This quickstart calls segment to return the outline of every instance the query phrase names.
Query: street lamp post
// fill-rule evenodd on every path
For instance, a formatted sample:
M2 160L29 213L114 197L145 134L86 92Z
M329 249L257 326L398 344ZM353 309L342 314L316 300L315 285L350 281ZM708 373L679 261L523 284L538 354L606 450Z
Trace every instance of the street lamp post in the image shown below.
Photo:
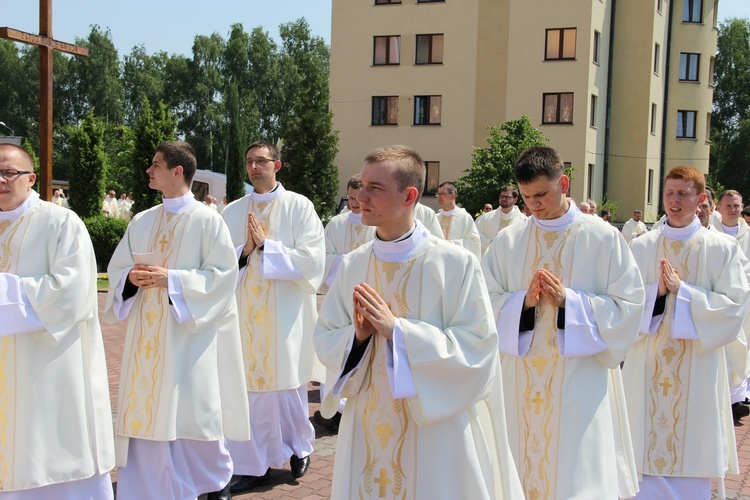
M8 126L3 122L0 121L0 126L4 127L11 131L11 136L14 137L15 135L14 130Z

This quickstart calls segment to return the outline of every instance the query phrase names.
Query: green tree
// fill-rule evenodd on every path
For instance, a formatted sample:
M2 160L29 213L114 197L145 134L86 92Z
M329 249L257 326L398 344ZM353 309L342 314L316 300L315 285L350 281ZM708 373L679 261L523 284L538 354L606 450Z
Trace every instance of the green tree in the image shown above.
M133 145L130 163L131 169L130 190L133 194L134 206L132 210L133 214L152 207L159 202L159 193L149 188L149 178L145 171L151 164L156 148L161 142L175 139L175 122L164 103L160 102L154 111L145 97L141 104L141 114L136 120L133 131Z
M80 125L72 135L71 168L69 177L71 198L70 203L71 207L81 218L92 217L101 213L102 202L104 195L105 186L104 182L107 169L107 158L105 153L104 138L105 127L101 119L95 115L93 108L85 117Z
M463 207L471 214L478 213L486 203L495 203L498 198L501 186L514 183L514 168L516 160L521 153L530 147L544 145L548 140L539 130L535 129L527 116L523 116L519 119L506 121L498 127L494 126L488 127L489 133L487 140L488 146L483 148L474 148L471 167L465 171L466 175L459 178L456 183L459 195L459 200Z
M226 192L227 202L231 202L244 196L244 183L246 176L246 172L243 155L244 149L244 142L240 135L239 100L239 94L236 83L231 83L227 100L229 121L226 174Z
M336 206L335 201L338 188L338 171L334 161L338 148L338 136L333 130L331 113L328 108L329 96L329 50L322 39L311 35L309 24L303 19L280 26L282 46L283 87L286 93L286 100L280 122L280 128L284 143L282 158L286 165L279 173L279 180L289 189L304 195L312 201L321 220L326 220L333 216Z
M717 182L747 194L750 190L750 175L747 171L748 157L746 146L750 137L750 20L746 18L731 18L720 24L717 42L717 52L714 68L714 106L711 123L711 145L710 178Z

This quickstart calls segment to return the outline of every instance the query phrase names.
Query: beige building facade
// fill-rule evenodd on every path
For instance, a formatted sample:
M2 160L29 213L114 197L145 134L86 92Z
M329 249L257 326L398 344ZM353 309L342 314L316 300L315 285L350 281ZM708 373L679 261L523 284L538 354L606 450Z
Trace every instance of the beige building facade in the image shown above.
M692 164L707 173L709 150L707 131L712 99L711 75L716 43L715 19L718 2L711 0L571 0L559 3L548 0L333 0L331 45L330 104L339 138L338 167L342 194L348 178L361 169L364 154L379 146L396 143L412 145L426 160L427 178L423 202L436 209L434 194L440 182L457 180L470 165L472 149L486 146L487 127L526 115L575 170L570 194L578 200L606 198L620 202L619 218L626 220L634 208L643 209L647 220L656 218L659 208L659 185L666 169L678 164Z

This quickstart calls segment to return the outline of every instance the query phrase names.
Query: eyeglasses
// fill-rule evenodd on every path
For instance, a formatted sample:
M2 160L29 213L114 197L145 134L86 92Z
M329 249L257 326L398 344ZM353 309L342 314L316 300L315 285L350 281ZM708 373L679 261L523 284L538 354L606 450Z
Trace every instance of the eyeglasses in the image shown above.
M0 170L0 177L1 177L9 181L14 180L17 176L21 175L34 173L30 171L5 170Z
M276 161L271 159L260 157L259 158L253 159L247 159L246 161L246 165L249 166L257 165L257 166L262 168L263 167L269 162Z
M510 195L500 195L500 199L511 199L516 198L516 196Z

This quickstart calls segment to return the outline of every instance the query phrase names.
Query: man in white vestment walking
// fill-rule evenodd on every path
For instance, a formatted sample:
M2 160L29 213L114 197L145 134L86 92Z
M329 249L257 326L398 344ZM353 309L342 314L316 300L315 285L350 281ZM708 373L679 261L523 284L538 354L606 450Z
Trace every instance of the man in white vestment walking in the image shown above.
M36 180L32 159L26 151L12 144L0 144L0 441L0 499L43 500L113 499L113 491L109 472L115 464L109 389L103 344L97 312L96 265L92 244L85 226L74 212L41 200L32 187Z
M500 230L515 222L521 221L525 216L520 210L516 204L518 200L518 189L514 186L506 185L501 187L500 192L498 209L492 210L476 219L475 224L480 235L482 256L485 253L489 245Z
M362 209L362 223L376 227L376 238L345 256L335 280L324 301L315 333L315 348L326 367L327 392L320 408L324 416L334 414L342 397L348 397L339 430L332 489L332 499L371 498L449 499L522 498L520 486L507 442L500 385L492 389L499 381L496 351L497 338L479 262L471 252L432 236L413 214L424 184L424 165L418 154L405 146L387 146L367 155L361 175L362 189L357 197ZM486 399L495 394L493 426Z
M501 231L490 246L482 262L498 331L510 443L526 498L583 498L612 499L631 497L638 490L619 365L635 339L643 310L644 292L638 268L626 244L612 226L580 212L566 197L569 186L562 158L553 148L533 147L521 154L515 166L515 177L525 204L531 209L532 216Z
M626 242L629 243L634 239L648 232L648 229L641 219L642 217L642 210L635 210L633 213L633 217L626 222L623 226L621 232Z
M119 211L118 202L116 198L116 194L114 190L110 190L107 195L104 199L102 203L102 212L106 217L113 218L119 218Z
M313 378L313 369L317 362L312 341L312 333L317 316L316 293L322 282L325 265L325 246L323 228L311 201L302 195L288 191L275 179L282 164L279 149L271 142L258 141L246 149L246 167L254 192L226 206L223 216L230 230L241 270L236 292L239 308L247 392L244 397L249 402L252 439L249 443L229 442L228 447L235 463L236 476L232 485L232 493L249 490L268 480L271 467L279 468L289 459L293 478L302 477L308 470L315 436L308 412L307 383Z
M638 339L628 354L623 371L631 430L638 472L642 479L638 499L707 499L711 497L711 479L738 472L734 431L730 409L725 347L737 339L746 313L749 290L740 247L716 232L703 228L695 211L705 199L703 174L693 167L679 166L670 170L666 177L663 198L667 218L659 232L650 232L632 242L630 246L647 287L646 305Z
M464 208L458 207L456 203L457 191L455 184L448 182L444 182L440 184L437 193L437 200L441 208L437 216L445 239L455 244L460 245L476 255L478 259L481 258L481 246L479 233L472 217Z
M154 498L194 498L206 492L211 500L230 499L229 486L233 470L232 461L224 443L225 438L239 440L250 438L242 363L237 307L232 291L237 280L238 270L229 232L220 216L195 199L189 188L197 166L191 145L181 141L170 141L159 144L148 170L149 187L162 192L163 204L141 212L133 218L108 267L109 287L105 309L105 321L127 320L115 430L118 472L118 500Z

